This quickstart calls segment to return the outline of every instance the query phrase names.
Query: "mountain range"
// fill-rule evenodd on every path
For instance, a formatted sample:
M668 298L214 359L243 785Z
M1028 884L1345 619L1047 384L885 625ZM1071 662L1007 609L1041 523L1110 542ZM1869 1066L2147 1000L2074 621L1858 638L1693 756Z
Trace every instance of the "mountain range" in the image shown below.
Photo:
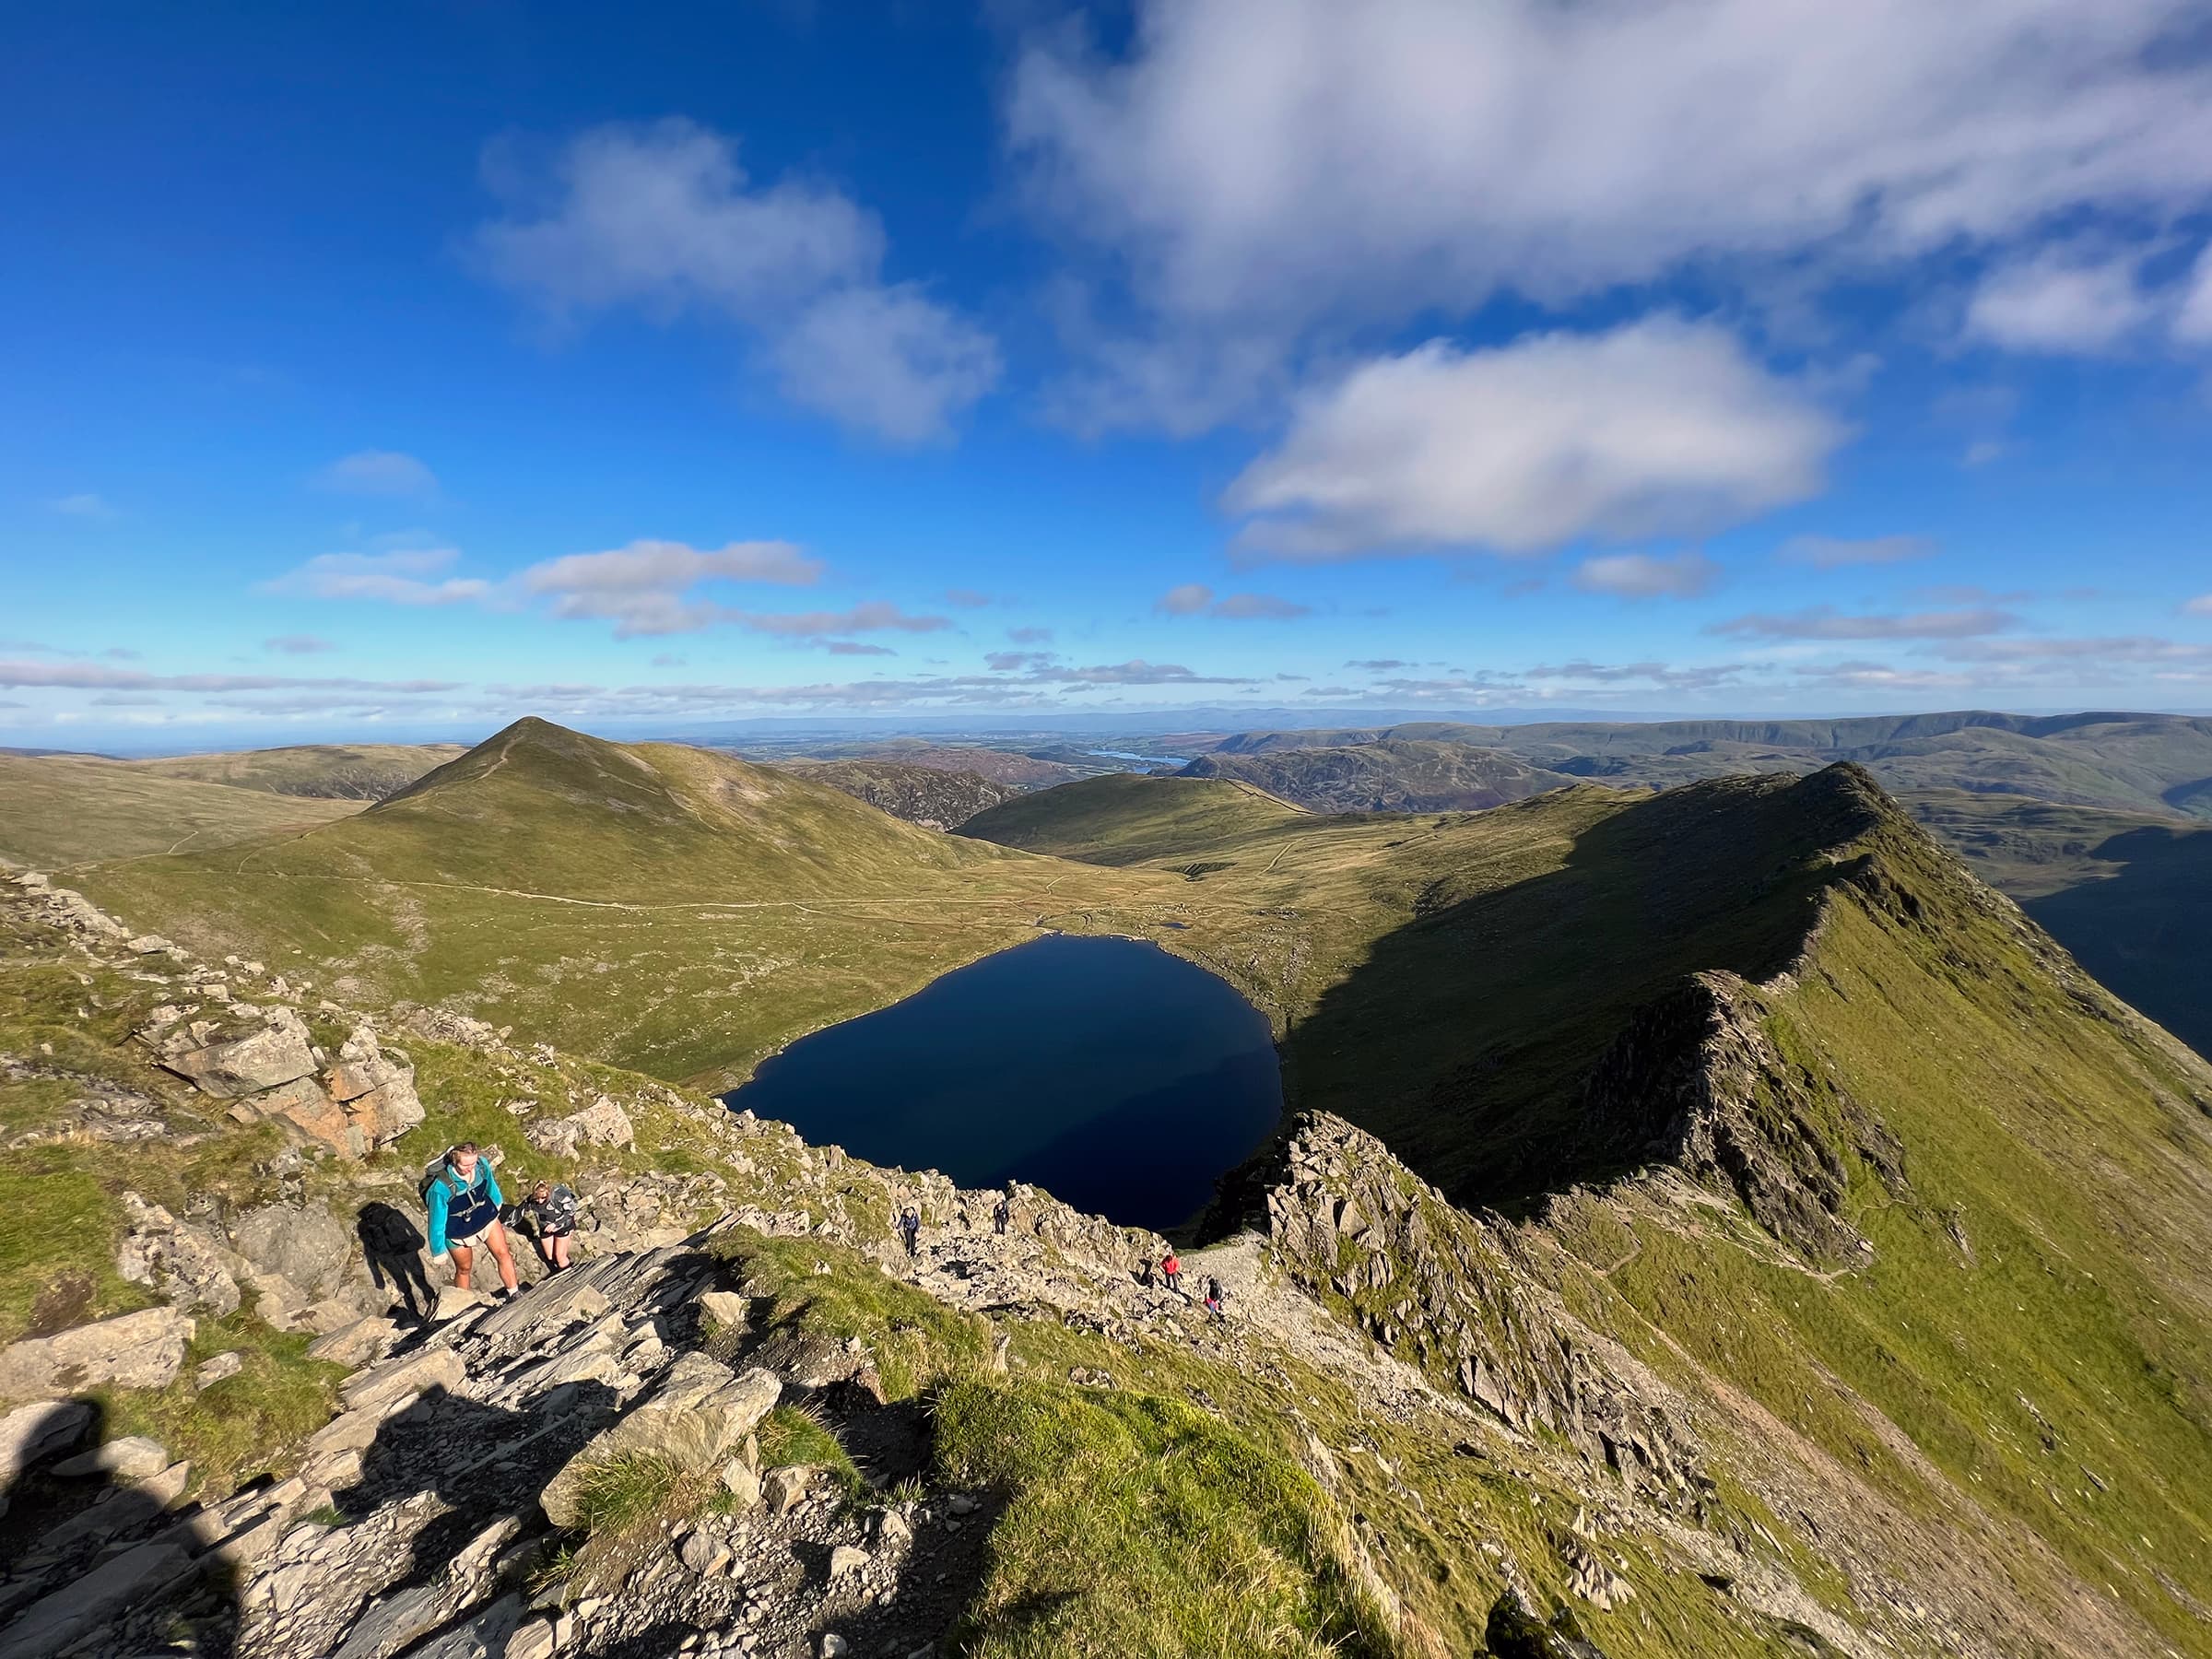
M732 1213L733 1328L664 1314L651 1359L626 1324L606 1364L758 1363L804 1404L755 1461L847 1468L908 1409L936 1424L904 1499L853 1477L850 1513L967 1513L988 1549L946 1559L944 1629L984 1652L1521 1653L1713 1653L2212 1654L2212 1066L2124 1001L1928 830L1924 817L2053 899L2151 880L2202 843L2171 811L2106 835L2101 812L1967 793L1903 806L1857 760L1636 788L1580 778L1487 808L1317 813L1236 776L1097 776L1012 796L945 835L900 821L806 774L673 744L618 745L525 720L366 807L206 848L155 849L18 885L0 974L0 1213L38 1218L0 1255L0 1377L29 1374L24 1347L184 1295L178 1265L147 1270L149 1203L167 1206L162 1264L259 1247L241 1218L274 1206L295 1227L409 1193L423 1159L464 1134L611 1195L643 1182L716 1182ZM1185 1241L1186 1261L1239 1287L1226 1324L1130 1286L1128 1239L1041 1208L1030 1243L994 1243L975 1198L731 1124L696 1101L784 1044L1043 929L1148 937L1234 983L1275 1027L1291 1112ZM332 1056L402 1042L425 1120L367 1152L194 1100L134 1031L286 1031L276 1002ZM104 1394L119 1419L230 1481L305 1468L342 1378L300 1357L299 1312L266 1293L211 1327L252 1368L224 1426L189 1378ZM631 1507L571 1510L518 1433L488 1432L526 1492L473 1521L560 1549L574 1640L598 1641L583 1606L641 1620L666 1589L667 1538L720 1524L679 1469ZM2194 740L2130 717L2036 731L1798 734L1908 745L1979 732L2056 746L2116 728L2098 774L2155 783ZM453 1387L420 1409L441 1436L464 1432L465 1392L512 1388L499 1351L455 1334ZM798 1653L846 1593L811 1580L760 1604ZM810 1382L801 1338L867 1355L870 1388ZM888 1221L911 1194L948 1230L912 1263L893 1253ZM387 1529L424 1511L404 1460L361 1500ZM247 1570L240 1618L274 1605L282 1554ZM81 762L27 761L95 800L116 777ZM819 1542L906 1559L874 1521ZM769 1547L830 1504L761 1520L748 1547ZM1380 747L1251 740L1226 758ZM127 1170L88 1125L137 1122ZM637 1392L608 1406L628 1445L646 1431ZM635 1133L599 1143L603 1100Z

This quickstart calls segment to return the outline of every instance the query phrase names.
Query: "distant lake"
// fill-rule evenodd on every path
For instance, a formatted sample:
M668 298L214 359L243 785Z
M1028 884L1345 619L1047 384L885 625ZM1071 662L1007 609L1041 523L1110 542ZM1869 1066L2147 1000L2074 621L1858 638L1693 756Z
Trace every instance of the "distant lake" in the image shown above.
M1128 751L1104 748L1092 748L1085 751L1092 756L1144 762L1148 765L1179 767L1188 764L1188 759L1179 757L1143 755Z
M1214 1180L1256 1149L1283 1110L1278 1064L1267 1020L1226 982L1147 942L1050 935L947 974L904 1002L808 1036L763 1064L751 1082L724 1097L729 1106L793 1124L809 1142L838 1145L871 1162L941 1171L964 1187L992 1187L1012 1179L1039 1185L1075 1206L1126 1225L1166 1228L1192 1218L1211 1198Z

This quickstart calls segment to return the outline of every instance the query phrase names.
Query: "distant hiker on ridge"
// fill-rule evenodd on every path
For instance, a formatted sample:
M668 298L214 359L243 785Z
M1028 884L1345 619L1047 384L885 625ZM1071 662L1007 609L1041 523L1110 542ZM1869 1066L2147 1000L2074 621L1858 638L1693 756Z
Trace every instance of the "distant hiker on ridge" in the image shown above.
M520 1209L529 1218L538 1253L549 1269L557 1273L568 1267L579 1207L578 1196L571 1187L540 1179Z
M479 1241L488 1247L499 1269L502 1298L515 1294L517 1278L504 1227L500 1218L503 1197L489 1162L472 1141L453 1146L426 1171L420 1193L429 1213L429 1245L433 1261L453 1260L455 1285L471 1289L474 1246Z
M1006 1235L1011 1214L1011 1193L1003 1193L998 1196L993 1210L993 1222L994 1233L999 1236Z
M1178 1256L1171 1248L1160 1262L1161 1275L1169 1290L1180 1294L1181 1264Z
M918 1255L918 1238L922 1223L918 1209L910 1203L901 1212L896 1224L902 1239L906 1252L911 1260Z

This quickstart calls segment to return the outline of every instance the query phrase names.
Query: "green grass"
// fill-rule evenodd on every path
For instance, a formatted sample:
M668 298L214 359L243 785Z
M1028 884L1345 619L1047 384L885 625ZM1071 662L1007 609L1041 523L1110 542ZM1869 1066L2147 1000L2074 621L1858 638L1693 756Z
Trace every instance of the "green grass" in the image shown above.
M861 1502L870 1494L867 1480L830 1426L817 1413L800 1405L780 1404L759 1426L759 1436L762 1470L784 1467L818 1468L826 1472L849 1501Z
M359 812L359 802L299 799L143 771L125 762L63 757L19 758L0 756L0 863L55 872L108 860L218 847L281 833L310 830Z
M973 817L960 827L961 836L1099 865L1118 865L1186 855L1189 849L1275 828L1301 817L1300 810L1247 784L1229 780L1159 778L1118 773L1069 782L1018 798Z
M220 1496L264 1471L282 1475L292 1467L292 1446L328 1421L335 1406L337 1383L347 1375L345 1368L309 1358L310 1335L277 1333L243 1312L220 1321L201 1318L181 1376L161 1391L101 1390L111 1434L143 1434L167 1446L172 1458L191 1461L195 1490ZM222 1352L238 1352L243 1361L241 1371L201 1391L193 1382L193 1370L201 1360Z
M1390 1651L1362 1609L1332 1535L1342 1524L1309 1476L1190 1406L1159 1397L1037 1385L1002 1386L974 1381L948 1387L935 1403L940 1461L952 1480L1006 1495L1006 1508L991 1533L989 1583L966 1616L971 1652L995 1659L1031 1655L1297 1655Z
M665 1512L694 1477L675 1459L656 1453L633 1453L609 1457L584 1465L574 1489L578 1530L590 1536L628 1533Z

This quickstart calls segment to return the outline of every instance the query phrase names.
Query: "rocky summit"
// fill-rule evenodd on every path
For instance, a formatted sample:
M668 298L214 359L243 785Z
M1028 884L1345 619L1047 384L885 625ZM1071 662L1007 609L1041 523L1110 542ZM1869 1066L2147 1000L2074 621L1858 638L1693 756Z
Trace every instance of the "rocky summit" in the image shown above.
M968 1191L938 1172L882 1168L719 1102L697 1079L632 1071L461 995L367 996L407 971L401 946L332 947L353 884L512 981L534 947L514 909L489 934L392 866L431 803L522 844L534 791L563 822L653 818L651 838L777 837L777 788L832 826L861 806L707 759L680 791L686 759L515 731L356 822L341 859L288 841L288 928L253 939L109 907L61 878L20 872L0 888L0 1654L462 1656L1218 1654L1575 1655L2212 1654L2212 1352L2200 1297L2212 1220L2212 1070L2106 991L1852 768L1637 797L1572 787L1426 828L1317 818L1221 780L1119 778L1024 797L1023 838L1081 849L1091 865L869 829L877 887L975 879L1004 894L1089 892L1189 924L1166 935L1280 1015L1293 1113L1173 1240L1080 1213L1031 1185ZM425 1168L472 1141L501 1186L517 1289L479 1248L469 1286L429 1253ZM559 893L551 858L470 889L650 933L642 901ZM516 1207L542 1178L577 1199L565 1269ZM733 958L794 1022L818 979ZM595 841L570 841L576 879L606 882ZM159 891L145 859L100 891Z

